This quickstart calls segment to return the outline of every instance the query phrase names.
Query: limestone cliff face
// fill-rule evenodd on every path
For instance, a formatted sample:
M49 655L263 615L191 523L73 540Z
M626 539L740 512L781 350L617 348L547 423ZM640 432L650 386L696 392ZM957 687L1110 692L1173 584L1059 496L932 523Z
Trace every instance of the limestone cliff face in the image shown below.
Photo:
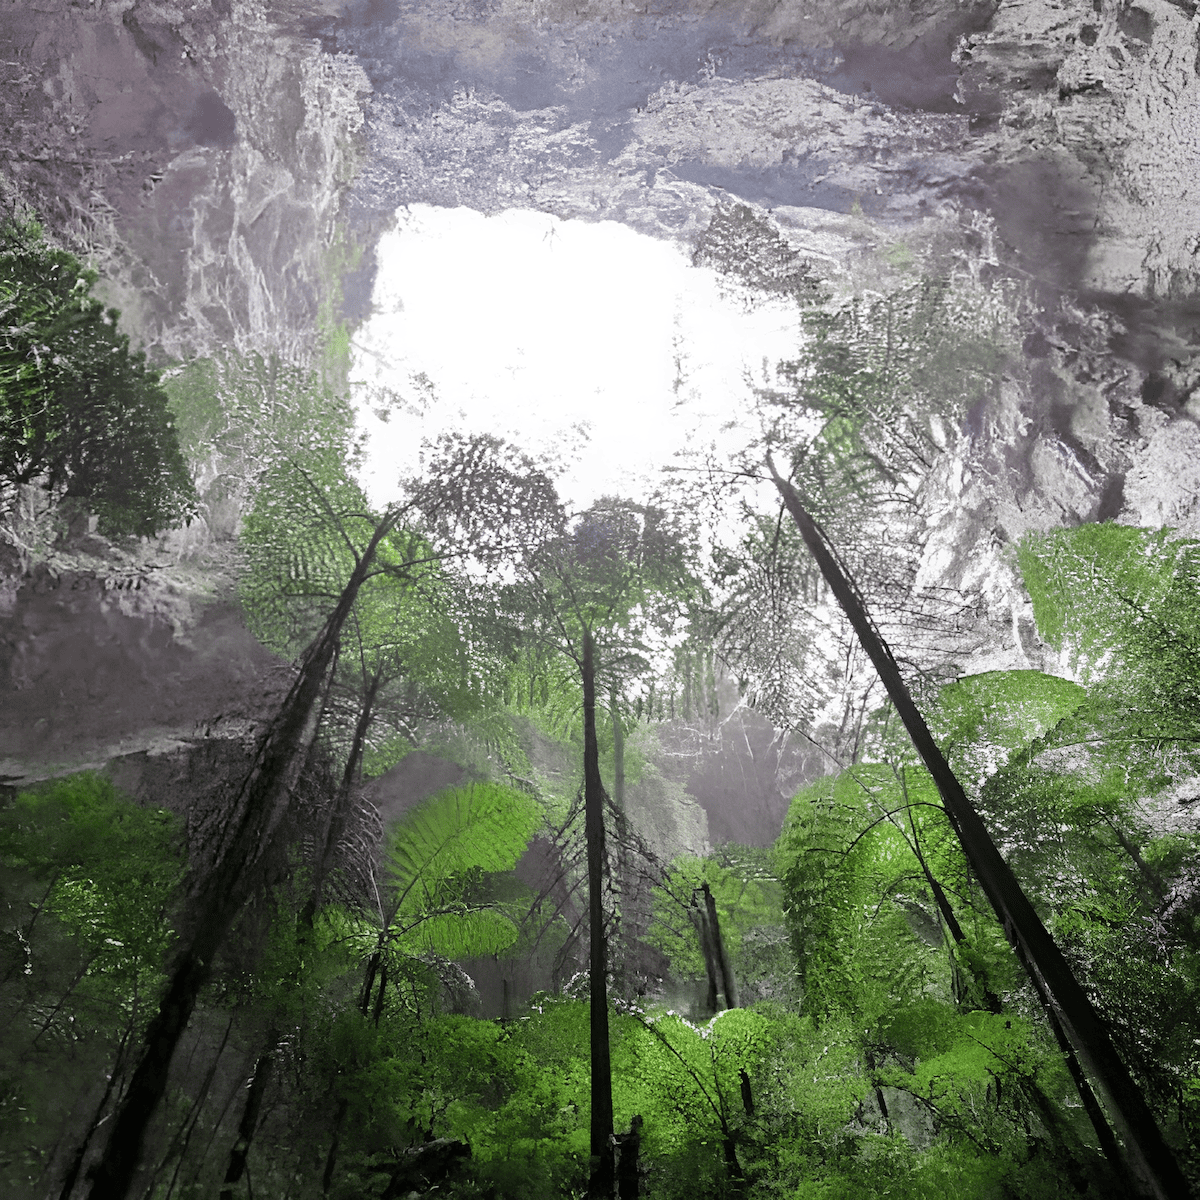
M19 784L73 770L123 762L126 776L134 763L147 758L182 769L198 749L217 742L239 744L277 703L290 678L287 668L256 642L246 628L238 605L196 575L98 544L90 552L54 552L38 563L8 597L0 621L0 783Z
M1059 284L1093 292L1135 295L1147 299L1186 299L1196 294L1199 241L1194 231L1198 200L1194 182L1200 162L1200 81L1197 77L1197 22L1189 6L1161 0L1069 0L1053 4L1022 0L1000 6L986 31L967 37L956 54L962 69L959 94L978 127L980 156L1001 200L996 213L1025 251L1025 266Z
M305 359L319 327L340 318L335 278L348 249L337 222L343 193L353 173L367 80L349 57L326 53L304 30L304 19L320 15L316 6L218 0L210 5L179 5L141 0L98 0L92 5L24 0L0 6L0 42L4 45L3 136L7 190L34 205L55 232L94 261L104 274L106 296L124 313L124 326L159 360L205 354L223 345Z

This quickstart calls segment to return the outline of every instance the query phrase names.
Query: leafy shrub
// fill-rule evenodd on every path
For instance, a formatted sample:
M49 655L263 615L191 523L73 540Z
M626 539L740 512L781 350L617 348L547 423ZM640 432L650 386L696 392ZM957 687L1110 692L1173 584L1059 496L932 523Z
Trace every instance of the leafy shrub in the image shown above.
M47 245L37 223L8 222L0 228L0 454L0 499L19 485L40 482L56 502L71 497L98 515L100 531L107 535L150 535L195 515L196 496L186 461L180 451L166 395L142 354L130 352L128 337L117 331L118 312L89 295L98 276L69 253Z

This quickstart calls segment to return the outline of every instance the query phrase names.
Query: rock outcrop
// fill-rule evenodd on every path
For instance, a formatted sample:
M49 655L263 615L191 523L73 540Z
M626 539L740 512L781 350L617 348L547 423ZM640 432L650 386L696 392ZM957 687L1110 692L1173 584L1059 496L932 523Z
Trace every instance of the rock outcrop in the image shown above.
M251 637L236 601L213 593L198 580L111 553L107 556L58 554L34 566L16 593L0 628L0 781L11 786L136 755L156 757L176 755L205 740L237 741L270 712L290 680L288 669Z
M321 7L237 0L186 6L143 0L98 0L90 5L23 0L0 7L0 42L5 62L3 154L8 195L32 204L54 232L101 268L107 300L123 310L125 327L158 361L202 355L227 346L306 359L318 331L331 332L341 316L338 281L353 252L339 221L342 199L358 161L366 78L350 56L326 53L306 32L305 20L321 16Z

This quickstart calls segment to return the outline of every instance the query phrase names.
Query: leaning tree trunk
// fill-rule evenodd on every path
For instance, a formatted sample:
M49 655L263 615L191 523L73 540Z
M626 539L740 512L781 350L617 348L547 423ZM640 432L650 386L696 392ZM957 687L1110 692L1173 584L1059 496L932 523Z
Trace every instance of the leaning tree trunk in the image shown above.
M351 798L366 744L366 737L374 717L374 707L383 678L383 670L379 667L371 677L361 703L355 729L340 785L330 810L329 820L318 841L315 859L314 873L309 895L299 917L299 924L308 931L313 928L316 911L321 905L326 880L332 859L349 822Z
M297 922L303 940L311 936L329 861L346 825L349 800L370 722L375 698L383 672L377 671L371 679L363 701L341 784L334 800L327 828L318 842L313 880L308 898ZM268 1039L269 1047L258 1059L247 1093L247 1098L236 1141L232 1149L219 1200L232 1200L234 1187L244 1175L267 1084L274 1071L278 1045L278 1037L273 1032ZM337 668L336 655L330 670L330 685Z
M247 1099L239 1124L237 1136L228 1161L219 1200L233 1200L234 1190L244 1175L252 1142L256 1131L269 1080L273 1072L276 1046L273 1032L270 1046L258 1059L247 1090Z
M1105 1157L1122 1183L1128 1186L1128 1172L1110 1125L1081 1067L1074 1049L1067 1037L1053 1005L1044 991L1039 990L1038 994L1055 1038ZM939 881L933 874L921 849L911 808L908 813L913 850L956 948L965 945L966 936ZM982 991L984 1001L990 1011L998 1014L1001 1010L1001 1002L982 977L977 977L976 981ZM951 952L952 968L957 971L959 967L953 948ZM1038 978L1031 974L1031 981L1037 986ZM1035 1091L1041 1094L1035 1082Z
M709 1015L715 1015L718 1010L718 971L709 915L706 907L698 903L695 893L688 911L697 933L699 945L705 966L707 981L704 1010Z
M590 1149L592 1171L588 1194L594 1197L612 1197L614 1168L612 1141L613 1115L607 997L607 952L602 896L605 851L604 806L605 795L600 775L595 717L594 649L590 632L585 632L583 644L584 771L585 822L589 891L590 973L589 999L590 1015L591 1087Z
M395 524L398 514L381 522L352 572L334 610L302 657L299 674L259 748L254 766L241 787L217 852L214 868L189 897L184 915L189 925L176 950L164 997L146 1032L142 1057L116 1114L108 1143L93 1173L88 1200L125 1200L139 1163L145 1132L166 1090L171 1060L191 1017L200 992L211 972L213 959L246 902L260 881L263 865L284 816L313 737L320 693L343 627L372 566L379 544Z
M1021 963L1038 992L1047 996L1082 1063L1099 1085L1132 1158L1135 1174L1143 1178L1156 1200L1184 1200L1192 1193L1148 1106L1116 1050L1108 1030L999 851L929 731L902 678L893 657L873 623L864 604L791 484L780 476L768 458L767 465L784 502L825 579L866 650L915 747L934 780L963 850Z

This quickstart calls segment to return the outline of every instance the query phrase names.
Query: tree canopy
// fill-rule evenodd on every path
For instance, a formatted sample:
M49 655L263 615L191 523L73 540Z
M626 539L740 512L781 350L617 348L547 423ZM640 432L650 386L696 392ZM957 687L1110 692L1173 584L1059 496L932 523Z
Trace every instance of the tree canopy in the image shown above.
M117 330L118 313L89 294L98 277L68 252L49 246L36 223L9 220L0 231L0 490L38 482L57 501L73 497L98 517L101 533L147 535L181 522L196 514L196 497L188 466L180 450L167 397L143 355L130 351L128 337Z
M740 205L719 207L695 257L763 294L806 305L806 342L760 399L768 450L813 501L824 531L742 504L733 536L705 563L691 531L702 514L609 496L569 514L541 464L498 437L451 434L429 446L393 504L373 506L356 474L352 413L300 368L230 352L179 368L167 382L189 455L208 451L239 501L238 594L251 631L291 666L275 711L239 740L195 739L173 753L174 774L144 763L141 804L90 771L19 792L0 807L0 1182L15 1196L342 1200L430 1195L518 1200L581 1195L659 1200L1122 1196L1147 1192L1117 1098L1029 955L963 827L972 815L1090 1006L1189 1187L1200 1182L1200 845L1192 813L1199 765L1197 544L1170 531L1098 523L1026 536L1014 554L1046 652L1040 670L961 671L957 636L972 614L919 569L931 539L930 481L961 445L1012 359L1012 307L996 287L935 280L834 305L769 220ZM133 527L70 446L71 414L159 386L87 295L92 278L27 227L5 233L5 480L85 498L113 529ZM787 819L772 847L705 844L701 759L749 780L793 733L816 748L787 786ZM914 689L880 692L861 650L873 623L839 616L845 598L868 600ZM758 743L731 719L731 698L773 717ZM166 811L183 783L206 799L179 819ZM813 532L846 552L809 563ZM914 751L912 709L937 754ZM212 768L220 753L236 764L227 787Z

